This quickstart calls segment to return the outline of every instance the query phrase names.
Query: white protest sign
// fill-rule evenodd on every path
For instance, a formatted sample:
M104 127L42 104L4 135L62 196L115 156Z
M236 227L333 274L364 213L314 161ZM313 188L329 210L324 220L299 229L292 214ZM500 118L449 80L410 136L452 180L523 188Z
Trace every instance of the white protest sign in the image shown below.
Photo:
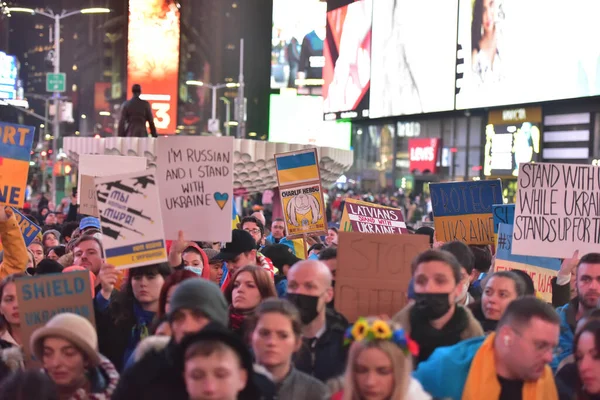
M221 242L231 241L232 200L233 202L233 137L158 137L157 142L157 178L166 239L177 239L178 230L184 230L187 240Z
M167 261L167 257L159 199L159 193L154 174L149 172L136 172L128 174L95 179L97 200L103 238L103 244L106 262L119 268L130 268L153 264Z
M512 254L546 257L563 258L571 257L575 250L579 250L582 255L591 252L598 252L600 241L600 167L584 165L538 163L527 163L520 166L518 178L518 190L515 211Z
M93 177L103 177L120 174L125 174L131 172L138 172L145 171L147 166L147 161L145 157L116 156L110 155L91 155L83 154L79 156L78 171L79 173L77 194L79 207L79 213L98 217L98 215Z

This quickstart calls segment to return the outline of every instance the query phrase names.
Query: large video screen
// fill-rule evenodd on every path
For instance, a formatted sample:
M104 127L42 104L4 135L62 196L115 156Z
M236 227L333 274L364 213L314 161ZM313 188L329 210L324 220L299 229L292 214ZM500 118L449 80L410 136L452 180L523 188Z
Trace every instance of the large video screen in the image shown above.
M454 102L457 18L458 0L435 0L425 1L403 0L375 0L373 8L373 28L370 101L369 115L373 118L454 110Z
M323 82L322 77L322 72L324 64L323 48L326 31L325 27L327 7L326 2L319 0L274 0L273 5L272 49L271 66L271 88L277 89L282 88L308 88L321 87Z
M150 102L154 116L154 120L158 134L175 134L177 120L180 30L180 14L177 2L173 0L129 0L129 15L127 57L127 82L129 89L134 84L140 84L142 88L142 98Z
M330 120L344 118L356 118L369 117L369 93L371 73L371 41L373 0L361 0L328 12L327 17L327 35L324 46L325 64L323 74L324 82L323 91L325 119Z
M600 1L592 0L559 1L537 0L460 0L459 11L457 66L457 84L456 109L462 109L511 104L517 104L596 95L600 95L600 39L600 25L597 21L600 10Z
M300 96L285 94L280 95L272 94L270 98L269 129L269 141L285 143L308 144L325 147L329 147L349 150L351 145L351 133L352 123L343 121L326 121L322 120L323 99L319 96Z

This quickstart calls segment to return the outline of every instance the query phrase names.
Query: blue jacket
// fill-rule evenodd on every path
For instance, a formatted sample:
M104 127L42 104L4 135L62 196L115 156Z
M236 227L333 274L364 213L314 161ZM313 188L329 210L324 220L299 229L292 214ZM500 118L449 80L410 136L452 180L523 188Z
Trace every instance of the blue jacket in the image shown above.
M281 244L285 245L291 248L294 255L296 255L294 243L293 241L288 239L284 237L277 242L275 238L274 238L272 234L269 234L265 239L271 243L274 244L278 243Z
M554 350L552 363L550 365L554 373L555 373L561 361L573 353L574 335L574 328L576 324L576 315L578 306L578 302L576 300L556 309L561 321L560 326L559 344Z
M417 370L412 374L422 385L424 390L436 398L449 398L455 400L461 400L464 388L474 356L477 352L486 338L485 336L481 336L463 341L451 346L437 348L429 358L429 359L419 364Z

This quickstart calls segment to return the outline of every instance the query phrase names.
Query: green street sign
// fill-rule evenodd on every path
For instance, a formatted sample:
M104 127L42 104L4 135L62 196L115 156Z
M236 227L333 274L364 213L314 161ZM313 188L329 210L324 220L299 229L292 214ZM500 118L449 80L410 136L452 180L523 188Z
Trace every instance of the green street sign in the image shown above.
M46 73L46 92L66 92L66 73Z

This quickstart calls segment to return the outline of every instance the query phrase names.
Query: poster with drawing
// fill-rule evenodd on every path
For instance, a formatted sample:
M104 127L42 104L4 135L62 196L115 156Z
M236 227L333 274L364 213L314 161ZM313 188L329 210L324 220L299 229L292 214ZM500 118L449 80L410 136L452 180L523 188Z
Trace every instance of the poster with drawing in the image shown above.
M284 217L288 234L288 237L299 237L305 234L322 233L326 233L327 229L327 225L321 185L317 183L312 185L297 186L280 190L280 194L283 208Z
M137 172L124 175L106 177L95 179L96 193L103 237L104 250L106 262L122 269L143 266L167 261L162 218L160 209L158 189L154 174L147 172Z

